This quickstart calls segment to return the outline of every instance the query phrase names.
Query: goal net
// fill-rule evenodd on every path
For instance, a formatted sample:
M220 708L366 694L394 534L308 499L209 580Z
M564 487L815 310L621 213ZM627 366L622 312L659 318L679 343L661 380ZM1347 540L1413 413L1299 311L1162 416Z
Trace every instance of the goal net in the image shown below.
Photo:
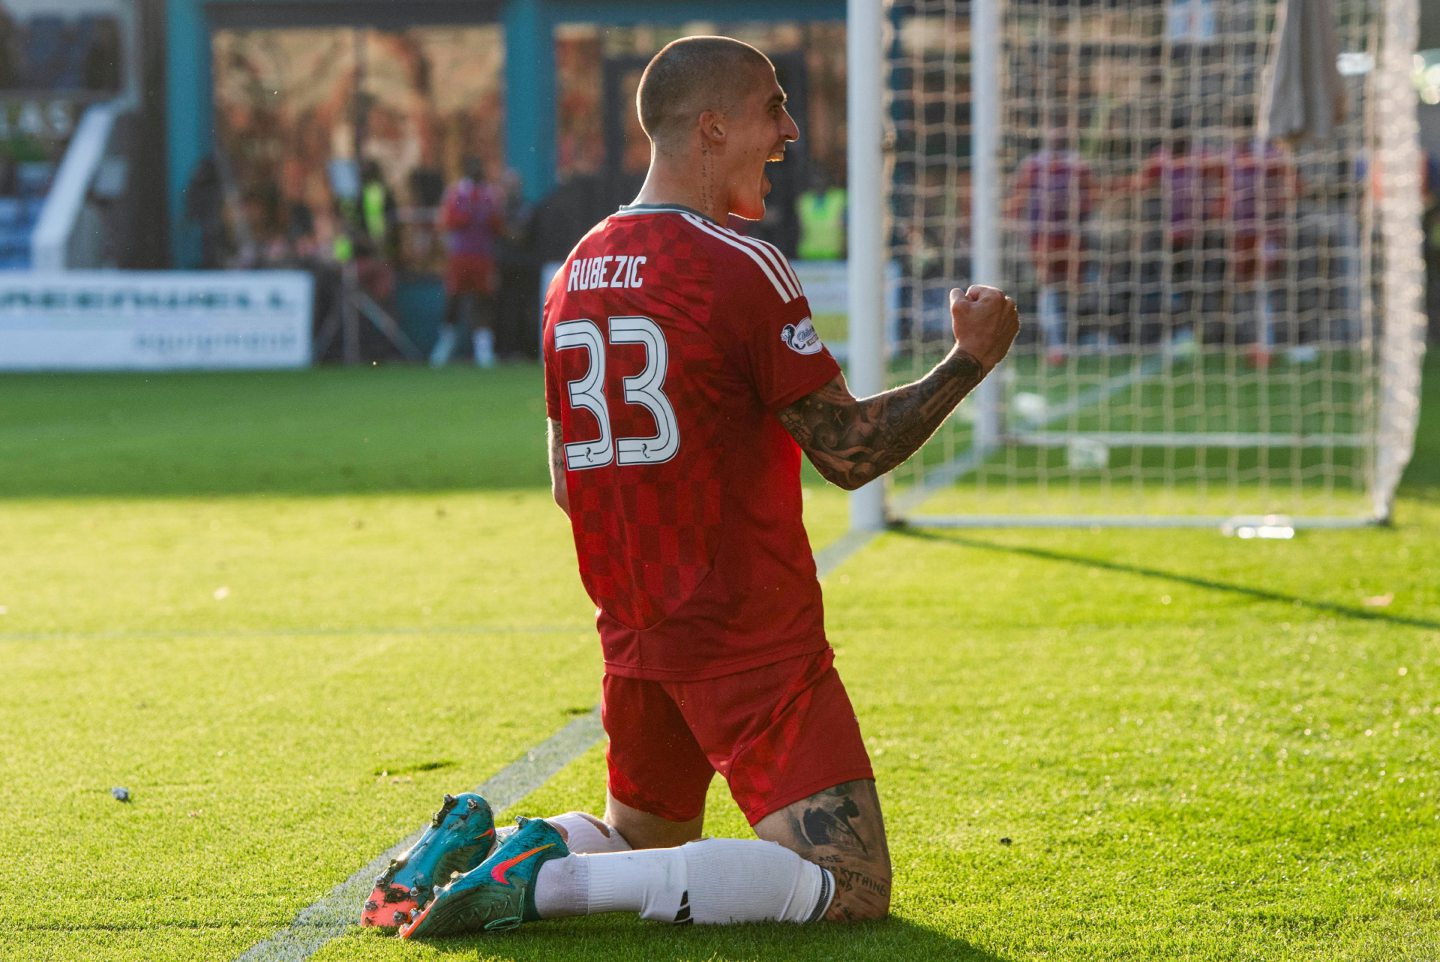
M932 524L1213 524L1249 516L1284 515L1298 525L1354 524L1386 519L1414 438L1424 337L1414 88L1415 0L1333 0L1342 103L1308 105L1338 123L1295 145L1262 135L1280 0L888 0L879 83L885 94L887 261L899 280L883 322L889 383L903 383L927 372L951 343L946 294L955 283L993 282L1021 304L1023 332L1002 368L890 482L884 505L888 516Z

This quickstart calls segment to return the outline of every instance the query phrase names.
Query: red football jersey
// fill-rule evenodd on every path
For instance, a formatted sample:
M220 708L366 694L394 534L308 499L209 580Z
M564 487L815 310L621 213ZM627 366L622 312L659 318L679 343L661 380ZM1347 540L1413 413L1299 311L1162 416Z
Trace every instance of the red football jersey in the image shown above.
M813 328L807 300L790 265L774 246L740 235L687 208L635 206L608 217L580 241L551 285L545 303L544 346L548 416L561 424L571 518L582 580L599 610L597 618L607 671L636 678L696 680L718 676L826 648L819 583L801 516L800 449L773 413L825 385L840 371Z
M1045 149L1027 156L1020 165L1011 206L1024 216L1027 230L1032 237L1048 234L1068 234L1078 232L1093 213L1096 202L1097 186L1093 167L1075 151Z

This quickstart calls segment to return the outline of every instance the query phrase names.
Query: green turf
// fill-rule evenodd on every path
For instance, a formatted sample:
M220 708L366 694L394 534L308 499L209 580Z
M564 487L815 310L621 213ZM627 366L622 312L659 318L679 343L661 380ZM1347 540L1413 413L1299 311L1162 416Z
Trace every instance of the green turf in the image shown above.
M0 658L3 662L0 859L0 960L228 960L263 939L423 821L444 791L475 786L596 702L600 664L563 517L547 502L538 373L382 369L281 374L0 378ZM858 928L671 929L618 917L533 925L505 937L410 945L354 929L314 957L325 962L422 958L555 960L708 959L1436 959L1440 950L1440 513L1440 405L1434 391L1393 528L1302 533L1292 542L1241 542L1206 531L924 531L887 533L827 578L828 623L877 766L897 870L894 918ZM537 814L600 804L604 760L591 750L510 813ZM833 488L809 487L806 512L818 545L844 530L845 501ZM716 786L708 820L713 834L745 835L745 825ZM119 784L134 793L127 805L108 795Z
M545 411L538 367L500 369L481 379L468 370L322 369L295 372L61 376L6 375L0 389L0 464L0 497L78 495L155 497L242 494L342 495L387 491L473 490L478 487L532 487L545 478Z

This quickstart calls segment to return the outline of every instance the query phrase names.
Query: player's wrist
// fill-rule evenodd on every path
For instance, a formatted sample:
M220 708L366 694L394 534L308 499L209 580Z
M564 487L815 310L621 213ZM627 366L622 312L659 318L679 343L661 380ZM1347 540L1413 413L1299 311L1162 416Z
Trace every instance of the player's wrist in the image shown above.
M977 380L984 377L993 365L987 366L973 353L959 344L955 344L936 368L948 377L963 380Z

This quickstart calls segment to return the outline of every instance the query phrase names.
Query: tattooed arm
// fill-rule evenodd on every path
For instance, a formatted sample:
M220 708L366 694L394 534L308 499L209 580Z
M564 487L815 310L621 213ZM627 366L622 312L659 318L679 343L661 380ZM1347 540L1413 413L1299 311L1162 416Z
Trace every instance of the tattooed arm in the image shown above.
M565 469L564 446L560 423L553 419L548 419L547 439L549 451L550 473L552 485L552 496L562 511L569 515L569 501L565 478Z
M854 399L842 375L779 412L779 418L824 478L850 491L897 467L917 451L965 396L969 393L1004 356L1019 329L1014 302L996 289L975 286L963 293L958 290L951 292L952 325L957 342L943 361L921 380L865 399Z
M934 370L917 382L860 401L852 396L842 374L817 391L779 412L780 419L824 478L850 491L891 470L918 450L956 406L985 376L979 360L956 347Z

